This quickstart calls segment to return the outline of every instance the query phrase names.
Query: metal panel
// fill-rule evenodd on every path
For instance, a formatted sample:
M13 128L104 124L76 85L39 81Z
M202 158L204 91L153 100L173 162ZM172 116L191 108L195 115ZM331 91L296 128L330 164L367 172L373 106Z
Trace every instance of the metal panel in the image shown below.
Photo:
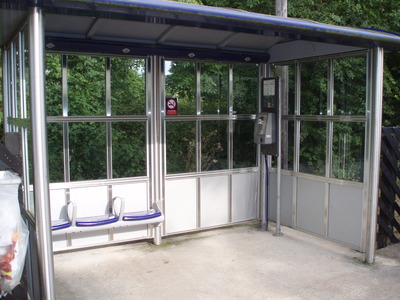
M77 217L84 217L100 215L108 213L107 207L108 205L107 186L97 186L99 187L76 188L71 188L70 193L70 199L76 204L77 208Z
M124 199L124 205L125 203L124 212L143 211L149 209L148 190L148 182L137 182L139 183L122 184L112 185L112 197L118 196ZM124 240L131 239L148 236L149 234L147 225L142 226L121 228L117 228L113 229L113 240Z
M293 177L281 173L281 224L287 226L292 227L294 226L292 218L293 210ZM269 216L270 220L275 221L276 219L277 208L276 204L277 178L277 173L273 172L274 173L270 173L269 180Z
M305 230L322 236L324 233L324 216L325 206L324 202L325 196L325 183L302 178L298 178L297 203L297 228Z
M65 204L66 204L66 193L65 189L58 189L56 190L50 190L51 212L51 220L63 219L67 217L67 212ZM61 235L59 236L53 236L52 243L53 241L53 250L57 251L58 250L67 248L67 244L68 240L66 235Z
M330 184L329 195L328 236L328 238L360 248L361 247L362 225L363 190L363 189L350 186L343 186L334 184Z
M166 234L196 229L197 225L197 185L197 178L191 178L189 179L184 179L166 180L165 198L165 222Z
M201 214L201 227L207 227L220 225L228 223L229 219L229 212L228 214L229 207L228 190L229 184L228 175L224 175L222 176L213 176L201 178L201 192L200 208Z
M257 208L258 202L257 198L258 182L258 173L250 173L246 174L232 174L232 222L237 222L255 219L257 218Z
M156 40L168 27L168 25L160 24L152 24L140 22L135 22L123 20L112 20L102 19L101 25L97 29L93 37L99 36L103 37L116 38L130 39L151 40Z

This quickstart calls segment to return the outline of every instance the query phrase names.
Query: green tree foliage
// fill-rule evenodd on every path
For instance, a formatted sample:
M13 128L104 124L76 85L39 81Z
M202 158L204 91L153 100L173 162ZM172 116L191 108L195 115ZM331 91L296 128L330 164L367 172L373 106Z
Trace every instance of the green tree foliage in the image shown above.
M68 127L67 133L69 146L67 150L70 157L70 179L74 181L79 180L102 179L107 178L107 141L106 126L110 126L112 130L113 151L113 177L124 177L146 175L146 122L115 122L108 125L104 122L79 122L62 124L58 123L49 123L48 128L50 178L52 182L64 181L64 148L63 141L66 136L64 126ZM105 77L106 58L102 57L78 56L67 56L67 82L68 92L63 104L68 107L68 116L106 116ZM145 77L144 60L125 59L113 58L111 62L111 106L113 115L145 115ZM63 115L62 82L62 64L60 55L47 55L46 67L47 111L48 116L59 116Z

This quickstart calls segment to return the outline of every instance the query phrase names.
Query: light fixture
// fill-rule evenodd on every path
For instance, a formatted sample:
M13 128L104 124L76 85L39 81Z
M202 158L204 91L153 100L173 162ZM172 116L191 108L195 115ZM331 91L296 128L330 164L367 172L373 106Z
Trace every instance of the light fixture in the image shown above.
M123 50L122 48L122 52L126 54L130 53L132 51L128 48L124 48Z
M55 44L51 43L47 43L46 46L47 48L52 49L55 47Z

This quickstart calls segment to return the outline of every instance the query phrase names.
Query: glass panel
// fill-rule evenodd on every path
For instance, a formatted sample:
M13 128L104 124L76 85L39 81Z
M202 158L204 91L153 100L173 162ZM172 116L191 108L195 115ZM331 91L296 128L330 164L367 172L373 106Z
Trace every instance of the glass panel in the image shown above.
M282 135L282 169L291 170L293 170L294 164L294 122L285 120L282 123L281 133Z
M228 65L207 63L203 63L201 66L201 100L202 114L228 114Z
M34 188L34 172L33 153L32 132L30 127L26 129L24 128L22 132L23 137L27 144L27 161L24 162L28 164L27 168L28 168L27 184L28 194L28 199L26 199L26 203L28 207L28 211L30 211L32 215L35 215L35 209Z
M258 93L259 73L258 66L252 65L235 65L233 68L233 95L234 99L233 104L234 114L253 114L257 112L258 100Z
M289 77L288 86L288 91L287 102L284 101L282 104L282 114L285 115L293 115L294 113L295 95L295 76L296 72L295 65L291 64L293 65L280 66L276 66L272 68L272 77L282 76L283 72L285 72L285 66L288 73L288 79ZM282 97L283 99L283 92L282 90L285 90L283 86L281 86L281 90ZM281 79L281 85L283 85L284 84Z
M201 127L202 125L201 144L201 170L203 171L220 170L228 168L228 154L227 147L228 143L227 136L227 121L203 121Z
M325 176L326 150L326 122L301 122L300 143L300 157L299 168L300 172L302 172L321 176Z
M181 173L196 172L196 122L190 121L192 122L166 122L166 146L167 168L167 173L170 174Z
M364 143L365 127L364 123L334 123L333 130L333 142L332 165L332 172L331 176L335 178L355 181L359 182L363 182L364 162Z
M192 62L174 61L165 61L166 79L166 98L178 98L178 114L183 115L192 115L196 114L196 64Z
M300 93L301 101L300 109L302 115L325 115L327 112L327 75L328 65L326 60L321 61L317 61L304 63L301 64L301 95Z
M16 118L20 118L21 116L20 112L21 106L21 81L22 81L20 77L21 73L21 66L20 61L21 57L20 56L19 41L18 39L14 41L15 51L15 64L16 90L15 109L13 117Z
M101 57L77 56L68 56L68 100L69 104L68 111L68 115L73 116L94 116L105 115L105 58Z
M49 178L50 182L64 182L64 170L63 147L63 123L48 123L47 126L48 148L49 170Z
M295 82L296 84L296 78L295 73L296 75L296 70L295 65L289 65L288 68L289 85L288 86L288 100L287 107L283 106L283 114L294 115L295 111L295 93L296 87Z
M106 171L106 138L105 123L96 123L92 122L90 123L72 123L69 127L70 153L70 171L71 181L98 179L103 179L107 178Z
M30 118L30 66L29 59L30 61L29 42L29 34L27 28L23 33L24 41L23 39L24 49L24 74L25 84L24 89L25 87L25 93L26 115L22 117Z
M62 55L51 55L47 54L46 57L45 76L46 74L46 100L47 116L62 116Z
M334 59L334 114L343 115L365 115L366 84L366 57L349 57L351 58Z
M234 122L233 143L233 167L236 168L255 167L257 163L257 145L253 142L254 126L254 120L241 120Z
M111 86L112 108L112 115L146 115L146 83L145 60L140 59L111 58Z
M139 176L144 176L147 174L146 169L146 122L121 122L117 123L112 123L112 143L113 178L117 178Z

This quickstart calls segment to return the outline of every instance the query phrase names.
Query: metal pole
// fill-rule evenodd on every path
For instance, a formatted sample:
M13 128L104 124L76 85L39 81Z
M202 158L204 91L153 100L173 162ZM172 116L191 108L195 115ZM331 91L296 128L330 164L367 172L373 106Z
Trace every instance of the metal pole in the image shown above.
M278 99L280 100L278 104L278 114L277 143L278 147L277 168L277 206L276 227L275 231L274 236L282 236L280 220L281 214L281 179L282 157L282 139L281 132L282 122L281 118L282 110L282 98L281 87L286 91L286 88L288 76L288 71L287 67L282 67L282 72L280 81L279 86L279 95ZM287 0L276 0L276 16L287 17ZM284 95L286 98L286 93Z
M382 47L377 47L370 50L368 54L369 78L369 95L367 111L367 132L369 139L368 150L369 172L368 178L366 178L368 186L368 214L367 239L365 262L369 264L374 263L376 236L378 199L379 179L380 161L381 139L382 115L383 79L384 59L384 51Z
M32 143L34 180L34 191L36 222L36 229L38 253L39 271L42 293L42 299L50 300L55 299L54 292L54 271L52 241L50 222L49 180L48 175L48 158L47 147L46 124L45 95L44 58L44 29L43 14L41 8L35 7L29 9L29 23L30 66L31 108Z
M277 206L276 227L275 231L274 236L279 236L283 235L281 231L281 204L281 169L282 159L281 157L282 153L281 148L282 150L281 143L282 145L281 128L281 124L282 120L281 115L281 109L282 101L278 101L278 111L277 118L278 116L277 141L278 152L277 161ZM279 94L278 99L281 99L281 82L279 82L279 87L278 92Z
M275 12L277 16L287 17L287 0L276 0L275 3Z

